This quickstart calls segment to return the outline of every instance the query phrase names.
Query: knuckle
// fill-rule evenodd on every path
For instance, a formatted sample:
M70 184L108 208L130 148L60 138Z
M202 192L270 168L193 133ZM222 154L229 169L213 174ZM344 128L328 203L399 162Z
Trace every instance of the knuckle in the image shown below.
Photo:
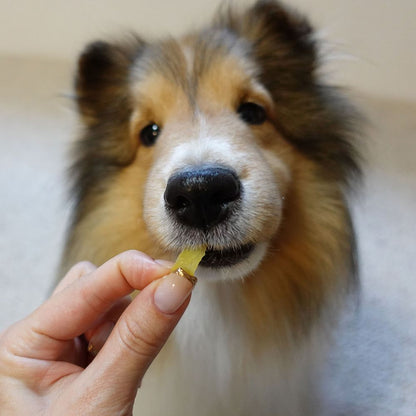
M152 259L146 254L136 250L129 250L122 253L116 257L116 261L117 267L121 276L125 279L128 284L133 287L135 286L135 281L137 277L145 275L149 268L149 266L152 262Z
M136 250L131 249L126 251L125 251L117 256L118 263L121 267L126 268L130 267L142 261L144 257L148 257L145 254L140 252Z
M18 375L15 368L16 364L16 357L20 355L16 350L19 344L16 345L16 340L13 334L15 329L18 324L14 324L0 334L0 375Z
M122 343L130 350L139 355L148 357L152 357L160 349L163 339L150 325L143 322L139 322L127 316L123 320L119 321L118 329L118 333Z
M112 303L111 299L105 298L99 293L95 291L91 291L89 287L81 286L79 289L79 297L85 305L86 305L92 310L94 314L99 315L105 310L110 307Z

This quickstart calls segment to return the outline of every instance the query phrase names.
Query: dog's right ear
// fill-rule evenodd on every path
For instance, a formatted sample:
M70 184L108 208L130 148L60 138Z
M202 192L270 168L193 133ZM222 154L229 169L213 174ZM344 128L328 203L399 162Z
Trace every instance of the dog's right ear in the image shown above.
M109 117L113 114L123 105L125 109L129 104L128 81L130 68L137 56L143 48L145 42L134 36L125 41L116 43L111 43L103 41L97 41L87 45L79 58L75 82L76 100L80 114L87 125L93 124L104 118Z

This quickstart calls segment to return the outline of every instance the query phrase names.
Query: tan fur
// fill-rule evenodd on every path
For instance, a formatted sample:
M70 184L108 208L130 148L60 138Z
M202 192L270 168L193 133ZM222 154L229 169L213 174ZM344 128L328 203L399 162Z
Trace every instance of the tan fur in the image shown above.
M313 167L301 157L297 166L303 168L293 172L290 190L287 195L282 226L274 240L268 255L252 279L247 279L247 283L244 287L249 312L246 317L253 320L253 328L256 333L277 326L283 335L288 325L290 329L286 334L290 341L295 327L301 333L311 327L316 319L331 302L347 290L346 278L349 268L349 246L341 244L350 238L347 223L348 219L342 203L342 197L335 187L317 182ZM277 293L279 301L275 302Z

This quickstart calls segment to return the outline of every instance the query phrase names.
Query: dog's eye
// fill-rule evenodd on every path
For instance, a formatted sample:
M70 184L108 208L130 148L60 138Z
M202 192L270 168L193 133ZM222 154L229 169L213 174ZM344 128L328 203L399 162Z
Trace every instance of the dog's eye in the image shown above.
M251 102L245 102L240 105L237 111L242 119L248 124L259 125L264 123L267 119L267 115L265 109L261 106L255 103Z
M155 142L160 133L160 128L157 124L153 123L152 123L143 128L140 133L140 139L144 146L152 146Z

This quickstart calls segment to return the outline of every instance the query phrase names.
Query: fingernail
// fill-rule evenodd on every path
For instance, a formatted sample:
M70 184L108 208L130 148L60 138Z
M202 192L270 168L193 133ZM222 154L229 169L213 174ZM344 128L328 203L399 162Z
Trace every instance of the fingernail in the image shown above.
M91 354L95 356L101 349L104 345L114 327L114 322L108 321L96 328L91 338L89 343L88 350Z
M154 294L154 300L155 304L160 311L167 314L171 314L177 311L184 302L189 296L196 282L196 278L188 274L181 269L179 269L174 272L164 277L160 282Z

